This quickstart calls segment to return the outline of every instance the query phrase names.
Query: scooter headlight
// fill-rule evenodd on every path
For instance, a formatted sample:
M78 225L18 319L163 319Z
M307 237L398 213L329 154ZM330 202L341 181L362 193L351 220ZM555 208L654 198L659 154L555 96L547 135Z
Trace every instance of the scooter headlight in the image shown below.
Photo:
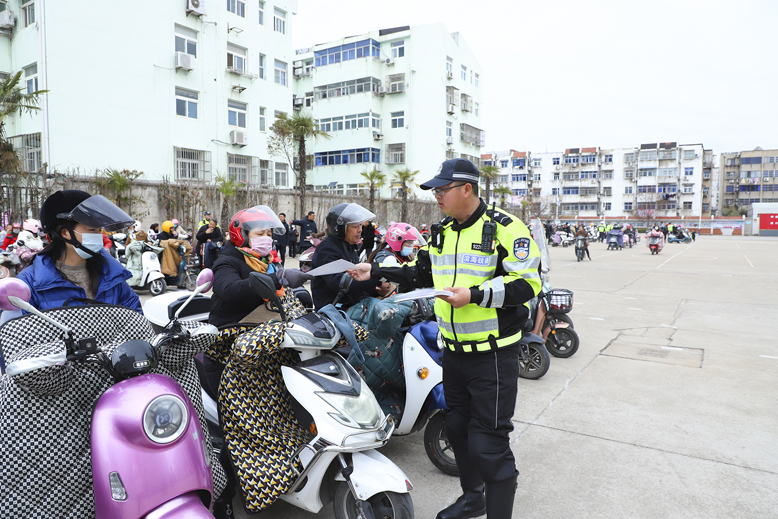
M318 392L317 394L338 412L329 414L339 422L347 427L367 429L372 429L376 427L380 424L383 417L383 413L374 396L367 387L363 387L358 396L347 395L335 393Z
M156 398L148 405L144 413L143 420L144 429L149 439L158 444L167 444L175 441L184 433L188 420L188 411L186 405L179 397L172 395L164 395Z

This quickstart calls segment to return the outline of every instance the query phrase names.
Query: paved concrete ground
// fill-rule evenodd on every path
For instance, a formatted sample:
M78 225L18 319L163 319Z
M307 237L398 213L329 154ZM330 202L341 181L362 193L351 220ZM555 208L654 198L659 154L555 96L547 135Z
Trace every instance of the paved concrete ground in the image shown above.
M553 359L549 373L539 381L520 380L512 444L521 473L514 511L515 518L765 518L778 516L778 390L774 385L778 376L778 239L704 236L691 245L668 244L658 256L650 256L644 240L634 249L606 252L604 244L591 244L592 261L576 262L573 248L552 248L551 285L575 290L575 306L571 315L582 342L579 350L571 359ZM417 519L432 518L459 495L458 480L440 473L425 457L422 432L394 439L381 451L399 465L416 487L412 493ZM266 519L302 519L314 516L280 501L261 515ZM317 516L334 518L331 506Z

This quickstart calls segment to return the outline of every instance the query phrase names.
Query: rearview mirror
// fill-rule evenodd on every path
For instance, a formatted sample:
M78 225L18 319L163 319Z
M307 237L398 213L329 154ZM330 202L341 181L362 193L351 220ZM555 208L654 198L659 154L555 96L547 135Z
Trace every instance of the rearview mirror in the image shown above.
M25 303L28 303L31 298L31 292L29 286L22 281L16 278L7 278L0 281L0 310L7 311L14 311L19 307L12 302L10 297L19 298Z
M196 283L198 287L204 287L198 293L203 293L209 291L213 284L214 276L212 269L205 268L198 275Z

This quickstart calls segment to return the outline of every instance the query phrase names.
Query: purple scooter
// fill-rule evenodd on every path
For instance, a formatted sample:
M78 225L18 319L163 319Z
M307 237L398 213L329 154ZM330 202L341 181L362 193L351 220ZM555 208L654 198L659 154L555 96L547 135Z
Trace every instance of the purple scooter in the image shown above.
M195 408L178 382L171 377L148 372L155 367L167 344L178 339L195 338L199 335L218 333L214 327L206 325L190 332L178 323L178 314L196 294L207 291L213 282L213 272L207 268L198 276L196 289L188 301L182 305L167 327L151 341L132 340L119 345L109 358L101 354L95 343L86 339L77 340L71 330L29 305L30 291L26 284L16 279L8 280L0 288L0 295L14 306L36 315L65 333L69 361L91 362L87 358L102 357L100 364L110 371L118 381L101 395L93 411L91 433L91 454L96 519L137 519L214 518L209 510L213 492L213 482L205 442L209 441L202 431Z

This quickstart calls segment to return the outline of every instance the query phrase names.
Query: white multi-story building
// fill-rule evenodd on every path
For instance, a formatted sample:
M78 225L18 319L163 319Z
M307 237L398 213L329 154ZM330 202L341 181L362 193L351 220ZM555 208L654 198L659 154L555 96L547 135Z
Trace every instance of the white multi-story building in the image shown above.
M480 123L483 82L482 71L475 57L459 33L449 33L442 23L422 26L386 29L349 37L298 51L294 65L295 87L295 108L310 114L331 138L318 140L311 145L312 164L306 181L317 190L326 189L345 194L365 193L368 183L360 173L379 169L386 177L387 183L382 190L383 195L395 194L397 186L393 181L393 172L400 169L418 170L417 182L432 176L446 158L464 157L478 163L485 136Z
M208 180L218 172L254 184L292 185L285 164L267 154L267 133L276 112L291 112L292 16L297 11L297 0L184 0L135 3L79 0L0 0L0 73L9 74L21 70L27 91L49 90L40 97L41 110L32 116L15 116L6 121L5 131L24 158L24 171L39 171L43 164L60 171L77 168L88 173L108 167L143 171L146 179Z
M507 186L512 192L511 201L514 206L528 200L533 205L535 213L565 217L662 217L695 216L710 214L713 155L710 150L704 150L702 144L679 145L673 142L644 144L634 148L604 149L596 147L567 149L563 152L532 153L511 150L481 155L482 164L500 167L494 186Z

